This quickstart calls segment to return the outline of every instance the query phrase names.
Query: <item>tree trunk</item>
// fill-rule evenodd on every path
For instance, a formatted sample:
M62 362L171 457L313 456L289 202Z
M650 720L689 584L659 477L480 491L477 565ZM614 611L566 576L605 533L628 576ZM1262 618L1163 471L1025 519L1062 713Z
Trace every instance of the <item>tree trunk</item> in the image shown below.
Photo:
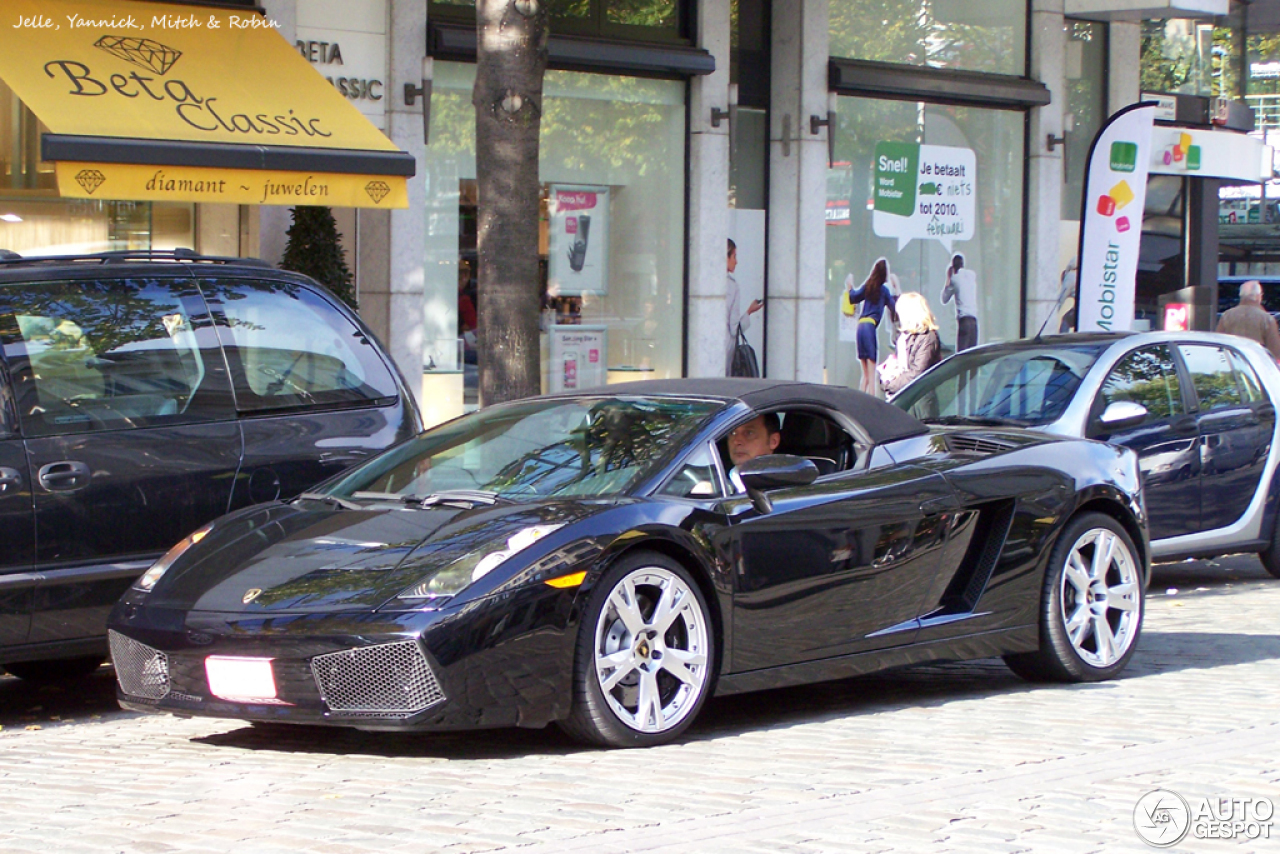
M543 78L546 65L547 15L542 0L477 0L477 62L473 101L476 112L476 163L478 183L478 347L480 400L483 405L539 394L541 373L539 335L540 298L538 241L541 188L538 173Z

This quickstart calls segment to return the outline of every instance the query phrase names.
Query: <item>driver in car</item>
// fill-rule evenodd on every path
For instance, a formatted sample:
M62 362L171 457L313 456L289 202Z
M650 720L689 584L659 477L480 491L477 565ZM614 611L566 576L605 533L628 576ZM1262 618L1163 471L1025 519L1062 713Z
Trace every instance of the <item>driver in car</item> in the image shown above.
M745 491L737 475L737 469L744 463L757 457L774 453L781 440L780 421L778 413L766 413L738 426L727 436L727 447L733 467L728 474L738 491Z

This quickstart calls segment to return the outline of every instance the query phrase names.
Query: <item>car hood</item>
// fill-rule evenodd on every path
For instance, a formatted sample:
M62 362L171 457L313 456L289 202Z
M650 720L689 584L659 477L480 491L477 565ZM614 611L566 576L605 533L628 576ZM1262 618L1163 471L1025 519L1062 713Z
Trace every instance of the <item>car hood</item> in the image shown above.
M272 504L222 520L159 581L148 598L150 605L184 610L247 614L312 613L378 607L438 570L474 552L503 547L510 536L531 525L573 523L606 509L603 503L555 501L535 504L503 505L472 509L439 506L426 508L380 507L364 510L342 510L325 507Z

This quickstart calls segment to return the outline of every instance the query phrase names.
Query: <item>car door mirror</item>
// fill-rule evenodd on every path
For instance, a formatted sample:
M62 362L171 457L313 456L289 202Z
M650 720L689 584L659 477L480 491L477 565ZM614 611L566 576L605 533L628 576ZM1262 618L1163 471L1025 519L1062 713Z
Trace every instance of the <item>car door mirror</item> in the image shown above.
M735 473L752 500L754 506L762 513L771 512L773 506L764 492L775 489L809 485L819 476L818 467L808 458L783 454L761 456L748 461L737 467Z
M1133 401L1119 400L1109 404L1099 418L1099 424L1109 433L1127 429L1141 425L1147 418L1149 413L1146 407Z

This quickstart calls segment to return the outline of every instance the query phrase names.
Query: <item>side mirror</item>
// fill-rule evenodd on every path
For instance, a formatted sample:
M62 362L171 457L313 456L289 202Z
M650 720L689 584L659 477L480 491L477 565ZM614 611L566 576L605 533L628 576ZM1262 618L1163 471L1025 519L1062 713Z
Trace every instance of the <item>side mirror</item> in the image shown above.
M735 474L743 485L757 510L764 514L772 511L772 504L764 493L768 490L809 485L820 475L816 466L810 459L792 455L776 454L763 456L747 461L737 468Z
M1146 407L1136 402L1120 400L1110 403L1099 418L1099 423L1109 432L1115 432L1138 426L1146 420L1149 414Z

